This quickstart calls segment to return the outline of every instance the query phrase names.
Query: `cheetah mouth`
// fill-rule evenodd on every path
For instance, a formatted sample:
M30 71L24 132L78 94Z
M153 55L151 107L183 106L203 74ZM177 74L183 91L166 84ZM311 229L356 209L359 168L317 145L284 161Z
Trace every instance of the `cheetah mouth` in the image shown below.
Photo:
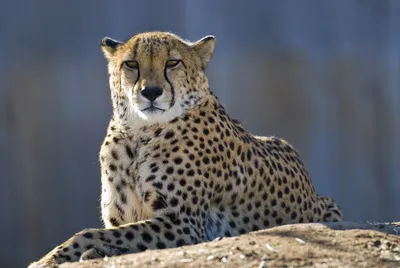
M147 111L148 112L153 112L160 111L164 112L165 110L161 108L157 107L152 104L150 106L141 110L143 112Z

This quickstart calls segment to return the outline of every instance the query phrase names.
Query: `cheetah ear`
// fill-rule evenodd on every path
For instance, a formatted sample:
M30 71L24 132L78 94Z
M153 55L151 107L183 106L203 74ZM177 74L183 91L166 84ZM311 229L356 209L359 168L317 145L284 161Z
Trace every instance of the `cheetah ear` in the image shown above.
M199 40L195 42L192 46L199 56L202 62L202 68L205 69L214 52L215 48L215 37L211 35L208 35Z
M122 43L122 42L112 39L108 37L106 37L101 40L101 48L105 56L109 61L117 49Z

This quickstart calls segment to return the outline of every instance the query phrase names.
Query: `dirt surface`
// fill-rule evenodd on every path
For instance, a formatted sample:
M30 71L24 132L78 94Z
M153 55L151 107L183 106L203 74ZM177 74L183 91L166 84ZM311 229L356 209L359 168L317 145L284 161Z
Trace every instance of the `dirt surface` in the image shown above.
M77 268L90 267L94 268L105 267L186 267L314 267L400 267L400 222L394 223L375 223L365 222L359 223L347 222L319 224L321 223L287 225L251 233L237 237L218 239L211 242L171 249L147 251L145 252L76 263L70 263L59 266L62 268L71 267Z

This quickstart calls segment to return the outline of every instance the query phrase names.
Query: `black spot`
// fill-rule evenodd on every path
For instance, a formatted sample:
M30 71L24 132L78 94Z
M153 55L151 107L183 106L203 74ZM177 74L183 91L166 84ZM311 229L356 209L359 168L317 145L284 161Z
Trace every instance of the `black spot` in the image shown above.
M297 217L297 213L296 212L292 212L291 217L291 219L296 219Z
M166 247L166 245L162 242L159 241L159 243L158 241L156 245L157 249L165 249Z
M186 244L184 240L182 239L178 239L176 243L176 246L179 247L180 247Z
M267 193L263 193L262 198L263 200L267 200L268 196L268 194Z
M117 152L114 150L112 150L111 153L112 157L116 160L120 159L119 158Z
M270 193L273 194L274 194L275 190L275 186L273 185L271 185L270 189Z
M270 212L269 209L265 209L264 211L264 215L267 216L268 216Z
M132 159L133 157L133 153L129 146L126 146L125 149L126 149L126 153L128 156L128 157Z
M162 131L162 128L158 128L154 133L156 138L157 137L158 137Z
M142 235L141 235L144 242L149 243L152 241L152 238L149 233L145 232L143 232Z
M173 207L177 206L179 202L177 198L173 197L170 201L171 206Z
M289 187L285 187L284 192L285 194L289 194L290 190L289 191Z
M175 187L173 183L169 183L171 184L168 184L167 189L168 191L172 191L176 188Z
M152 184L154 185L153 186L161 190L163 188L163 184L160 182L156 182Z
M121 202L124 204L128 203L127 202L127 198L125 194L123 193L120 194Z
M247 151L247 160L250 161L251 159L251 151L249 151L251 150Z
M137 248L141 251L143 251L147 250L147 247L142 244L137 244Z
M149 191L147 191L145 192L143 197L145 202L148 202L151 194Z
M118 168L113 164L110 164L109 166L110 170L114 171Z
M152 206L154 210L158 210L166 208L168 206L164 199L165 198L163 198L159 195L155 198L157 199L153 202Z
M160 228L159 225L155 224L150 224L151 229L155 232L158 233L160 232Z
M170 231L166 231L164 234L164 235L168 240L173 241L175 239L175 235L171 232Z
M283 170L282 166L279 162L277 165L280 172L284 171Z
M120 225L116 218L112 217L111 219L110 217L110 222L113 226L117 226L116 227Z
M173 167L168 167L166 170L167 173L169 174L173 174L174 170Z
M199 180L195 180L194 184L196 187L200 187L201 185L201 181Z
M182 163L182 158L178 157L174 159L175 164L179 164L178 165Z
M191 147L195 144L191 141L189 141L185 144L189 147Z
M125 238L129 241L133 240L134 236L132 232L129 231L125 234Z
M121 234L117 231L113 231L113 236L117 238L121 237Z
M93 234L89 232L87 232L83 234L83 238L84 237L88 239L93 239Z
M230 183L226 186L225 190L227 191L231 191L233 187L231 183Z
M186 214L189 216L191 216L191 213L192 211L190 207L187 207L186 210Z
M169 213L165 215L174 225L180 225L181 223L181 222L178 216L174 213Z
M173 131L169 131L165 134L164 138L165 136L165 139L169 139L173 137L174 137L174 132Z
M134 224L130 225L130 228L136 231L140 230L139 229L139 228L138 224Z
M166 222L164 222L164 225L166 229L172 229L172 225Z

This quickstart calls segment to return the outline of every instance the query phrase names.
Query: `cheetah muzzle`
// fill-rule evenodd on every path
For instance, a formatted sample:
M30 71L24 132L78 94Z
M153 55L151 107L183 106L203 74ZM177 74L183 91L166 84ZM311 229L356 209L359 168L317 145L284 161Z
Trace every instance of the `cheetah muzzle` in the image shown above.
M101 46L108 63L113 113L100 153L102 191L101 196L101 211L105 229L87 229L75 235L30 267L52 267L61 263L144 251L148 249L159 249L199 243L221 237L235 236L257 230L283 224L324 221L340 221L342 217L340 209L333 199L318 195L298 154L292 146L284 140L273 137L257 137L244 130L239 123L231 119L215 95L210 91L207 78L204 72L215 48L215 37L208 36L196 42L188 42L170 33L152 32L135 35L124 43L108 38L102 40Z

